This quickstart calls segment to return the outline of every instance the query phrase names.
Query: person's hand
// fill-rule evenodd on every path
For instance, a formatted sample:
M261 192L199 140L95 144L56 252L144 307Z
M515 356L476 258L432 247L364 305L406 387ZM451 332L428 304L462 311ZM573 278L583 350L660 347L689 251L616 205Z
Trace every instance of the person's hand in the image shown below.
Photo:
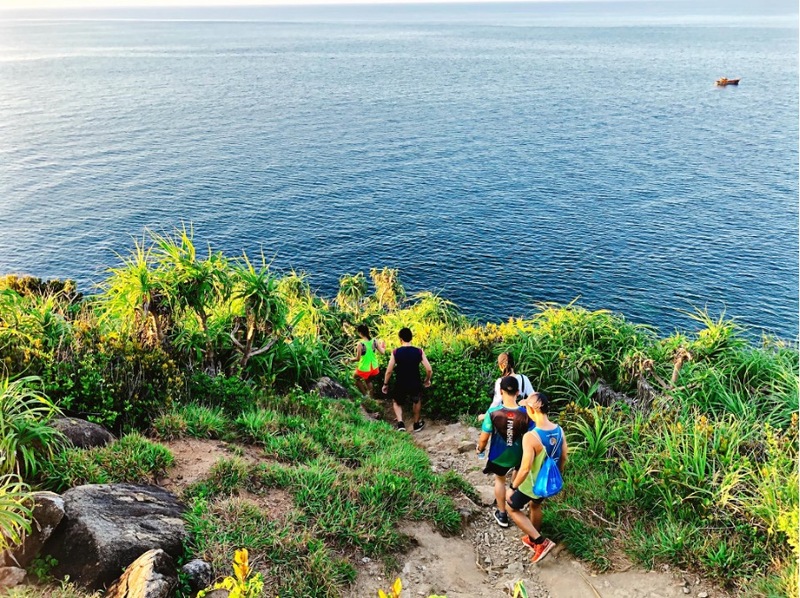
M423 385L425 388L429 388L431 385L431 381L429 380L425 380L423 384Z
M382 350L385 350L386 346L386 344L384 340L378 340L377 343L378 347Z
M382 392L384 395L387 394L389 389L388 384L384 384L382 387Z
M509 501L514 493L514 491L509 487L510 488L506 488L506 501Z

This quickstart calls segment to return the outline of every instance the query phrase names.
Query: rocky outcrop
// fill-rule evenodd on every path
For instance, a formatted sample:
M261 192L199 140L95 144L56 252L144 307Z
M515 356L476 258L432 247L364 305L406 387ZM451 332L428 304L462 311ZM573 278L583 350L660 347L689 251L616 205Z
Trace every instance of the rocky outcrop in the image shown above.
M184 565L181 569L181 571L190 587L195 594L201 590L209 588L213 580L213 572L210 564L200 559L193 559Z
M128 566L123 574L108 590L105 594L105 598L168 598L171 594L178 581L172 558L161 549L154 549L146 552Z
M34 503L32 524L30 533L26 534L21 545L12 549L0 553L0 567L15 567L26 568L39 553L42 548L64 517L65 512L64 501L59 495L51 492L34 492L33 497Z
M185 508L174 495L158 487L126 484L79 486L64 493L65 515L64 519L45 547L43 552L52 556L59 562L52 573L60 578L68 574L72 580L90 589L98 589L114 581L122 570L147 551L159 548L175 559L182 553L186 530L181 516Z
M328 377L322 377L314 384L311 390L317 392L320 396L335 399L345 399L349 397L349 391L343 386L334 380Z
M74 447L86 449L105 445L116 440L115 436L101 426L88 421L75 418L57 418L52 421L50 425L61 432L70 442Z

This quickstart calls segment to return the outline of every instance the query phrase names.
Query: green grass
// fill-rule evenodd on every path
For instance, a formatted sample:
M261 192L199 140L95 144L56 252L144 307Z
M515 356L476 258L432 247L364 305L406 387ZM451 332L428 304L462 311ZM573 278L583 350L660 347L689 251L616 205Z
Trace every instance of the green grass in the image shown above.
M444 534L458 533L462 522L452 497L463 492L476 499L475 489L453 473L442 476L433 474L426 452L414 445L409 436L396 433L388 424L362 419L357 403L324 401L309 395L295 394L292 401L270 405L265 410L249 412L234 423L242 434L261 443L270 462L250 466L237 458L219 460L207 478L186 489L185 498L193 504L188 521L193 532L189 552L210 559L217 567L224 567L236 547L247 547L253 560L262 563L267 580L281 596L340 596L354 577L353 555L360 554L378 558L390 557L409 548L409 540L398 529L403 520L428 520ZM293 507L286 519L270 518L268 505L234 498L244 490L268 502L270 492L278 489L291 495ZM286 406L291 412L278 411Z
M70 448L55 454L53 460L49 462L43 475L43 486L59 493L76 485L120 482L139 483L153 483L155 478L164 474L174 461L172 454L164 447L145 438L137 433L132 433L109 445L88 450Z

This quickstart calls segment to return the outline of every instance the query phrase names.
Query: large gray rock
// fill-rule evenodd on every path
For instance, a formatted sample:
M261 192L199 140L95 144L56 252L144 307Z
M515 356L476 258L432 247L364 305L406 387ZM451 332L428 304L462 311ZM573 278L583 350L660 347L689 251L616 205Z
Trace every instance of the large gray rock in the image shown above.
M57 527L64 516L65 510L64 502L61 496L51 492L36 492L32 495L34 500L33 517L30 533L26 534L21 545L12 549L0 553L0 566L7 567L17 567L26 568L39 553L41 549Z
M349 391L343 386L334 380L328 377L321 377L314 385L311 390L317 392L320 396L335 399L344 399L349 397Z
M115 436L98 424L75 418L57 418L52 421L50 425L64 434L74 447L86 449L105 445L116 440Z
M178 581L172 558L160 549L154 549L146 552L128 566L123 574L108 590L105 594L105 598L169 598Z
M185 508L174 495L158 487L126 484L81 485L64 493L65 518L42 551L52 556L59 562L52 573L60 578L68 574L72 580L90 589L98 589L114 581L123 569L148 550L159 548L175 559L183 552L183 542L186 536L185 524L181 517Z

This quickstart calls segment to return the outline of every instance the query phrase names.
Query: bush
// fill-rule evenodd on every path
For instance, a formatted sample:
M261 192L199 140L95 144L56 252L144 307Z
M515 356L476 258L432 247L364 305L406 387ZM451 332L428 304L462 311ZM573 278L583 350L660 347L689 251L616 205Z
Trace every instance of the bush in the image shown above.
M221 375L211 376L202 372L195 372L189 380L189 395L192 401L198 404L210 407L220 408L228 414L235 416L251 407L257 402L259 395L253 384L236 376L229 377Z
M176 363L162 349L140 345L138 341L121 339L113 335L101 336L94 330L76 341L75 353L71 359L51 364L46 373L48 392L59 406L71 415L82 417L118 432L133 429L146 429L151 424L154 413L170 408L174 401L182 397L184 387L183 376Z
M431 387L425 391L423 408L430 417L455 421L463 414L473 414L485 412L491 403L494 387L494 369L491 365L481 364L460 355L445 353L437 358L432 358L431 364L433 371Z

